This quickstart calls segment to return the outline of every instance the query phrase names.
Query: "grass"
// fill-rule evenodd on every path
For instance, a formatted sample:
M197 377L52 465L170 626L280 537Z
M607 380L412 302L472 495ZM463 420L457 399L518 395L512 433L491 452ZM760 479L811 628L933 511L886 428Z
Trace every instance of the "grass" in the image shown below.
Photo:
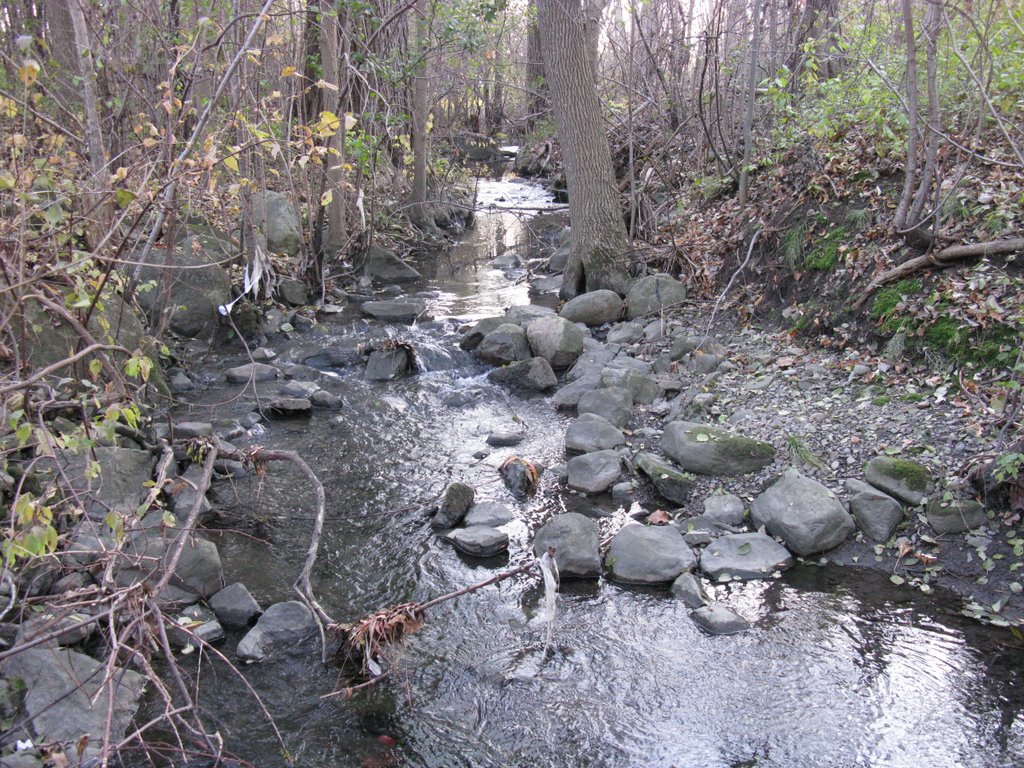
M824 271L829 271L835 268L839 261L839 247L847 235L846 227L837 227L817 241L814 246L806 255L804 259L804 264L809 270Z

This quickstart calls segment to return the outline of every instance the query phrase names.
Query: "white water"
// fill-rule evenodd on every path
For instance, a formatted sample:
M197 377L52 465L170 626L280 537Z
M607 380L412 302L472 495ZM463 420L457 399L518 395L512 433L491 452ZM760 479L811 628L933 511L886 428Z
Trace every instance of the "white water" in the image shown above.
M545 588L544 617L546 624L544 655L546 657L552 646L553 630L556 612L556 601L558 585L558 573L557 564L552 554L551 548L539 558L538 563L542 573Z

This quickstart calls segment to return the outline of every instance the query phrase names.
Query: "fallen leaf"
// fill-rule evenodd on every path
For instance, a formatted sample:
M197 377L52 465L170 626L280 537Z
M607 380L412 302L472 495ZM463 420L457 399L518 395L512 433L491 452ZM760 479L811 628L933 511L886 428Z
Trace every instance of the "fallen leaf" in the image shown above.
M647 522L652 525L665 525L671 522L671 517L665 510L659 509L646 517Z

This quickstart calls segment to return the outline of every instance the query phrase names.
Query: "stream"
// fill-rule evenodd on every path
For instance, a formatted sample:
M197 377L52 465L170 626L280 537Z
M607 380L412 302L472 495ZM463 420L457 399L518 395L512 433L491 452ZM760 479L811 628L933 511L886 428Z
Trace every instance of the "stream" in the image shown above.
M939 593L926 596L891 585L885 572L800 565L778 579L719 586L717 598L752 621L752 630L735 636L706 636L691 622L686 606L664 589L625 587L606 580L562 583L550 649L546 651L545 592L539 576L513 578L430 610L425 625L396 652L397 671L373 689L348 700L320 698L346 682L314 652L239 667L272 715L285 741L285 754L261 710L236 675L217 662L185 656L181 664L196 676L204 718L219 731L228 749L259 768L350 766L575 766L612 767L1017 766L1024 764L1024 661L999 642L1001 636L960 616L958 602ZM450 252L415 264L425 278L402 289L425 299L433 319L411 327L366 320L354 305L274 347L281 361L299 362L320 350L390 337L413 344L422 372L393 382L368 382L359 366L326 367L316 383L344 398L345 407L306 418L269 420L252 429L251 442L300 452L326 486L327 518L313 588L327 612L343 622L393 604L427 600L532 560L532 531L567 503L548 472L536 497L517 502L504 488L496 468L513 453L550 466L563 460L563 436L569 419L544 398L523 399L485 380L487 367L458 347L460 325L533 300L552 305L553 297L531 297L525 270L495 270L490 261L512 249L524 259L535 246L536 220L509 207L543 208L551 202L542 188L518 180L480 181L478 222ZM243 581L264 607L294 597L291 588L305 554L314 511L312 491L293 468L275 464L265 474L215 486L224 526L214 531L228 582ZM483 560L463 556L433 532L421 507L456 479L474 486L477 500L500 501L515 511L508 556ZM222 370L248 361L242 350L205 355L194 368L202 385L173 416L225 425L253 410L253 394L223 382ZM484 441L492 429L524 426L527 438L515 448L489 448ZM262 397L277 394L281 381L257 385ZM220 649L231 659L239 637L234 633Z

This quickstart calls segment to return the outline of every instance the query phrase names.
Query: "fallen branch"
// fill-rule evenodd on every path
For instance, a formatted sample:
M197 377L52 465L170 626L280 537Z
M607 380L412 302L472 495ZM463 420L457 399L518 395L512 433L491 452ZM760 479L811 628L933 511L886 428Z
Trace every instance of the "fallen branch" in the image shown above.
M871 281L854 303L855 308L859 308L877 288L888 283L896 281L927 267L942 269L950 266L955 262L967 258L1024 252L1024 238L1015 238L1007 240L951 246L937 252L916 257L880 274Z

